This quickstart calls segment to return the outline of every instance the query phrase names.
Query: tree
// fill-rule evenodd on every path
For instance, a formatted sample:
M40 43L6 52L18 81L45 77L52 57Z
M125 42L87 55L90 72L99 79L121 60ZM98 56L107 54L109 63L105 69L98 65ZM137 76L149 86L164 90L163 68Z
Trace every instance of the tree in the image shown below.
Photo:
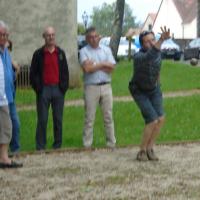
M137 17L133 16L132 10L129 5L125 3L124 14L123 29L122 33L123 35L126 34L129 29L130 28L139 27L139 23L136 22L136 18Z
M83 35L85 32L85 28L83 24L79 23L78 24L78 31L77 29L78 35Z
M104 36L110 36L112 33L112 27L114 20L115 14L116 2L112 3L114 4L109 4L105 3L100 7L94 7L93 10L91 17L91 24L95 26L98 30L101 35ZM125 3L124 10L124 19L122 29L122 34L125 34L131 26L132 27L138 27L138 25L140 24L136 23L136 19L133 15L132 11L129 5Z
M117 0L116 5L115 11L114 14L114 21L112 29L113 30L112 33L110 44L111 49L114 57L116 58L114 59L117 59L117 55L118 49L119 44L122 33L122 26L123 22L124 10L125 0Z

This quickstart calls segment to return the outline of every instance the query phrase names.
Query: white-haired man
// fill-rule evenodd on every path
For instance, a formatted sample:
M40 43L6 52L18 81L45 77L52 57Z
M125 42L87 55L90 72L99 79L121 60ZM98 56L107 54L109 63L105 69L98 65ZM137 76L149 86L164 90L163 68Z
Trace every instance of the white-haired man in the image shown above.
M20 163L17 163L11 160L8 156L8 147L11 140L12 134L12 125L9 113L9 109L8 104L13 102L14 101L13 96L13 75L12 64L10 56L8 50L5 46L6 43L8 38L8 29L6 25L3 21L0 21L0 120L0 168L16 168L24 166Z

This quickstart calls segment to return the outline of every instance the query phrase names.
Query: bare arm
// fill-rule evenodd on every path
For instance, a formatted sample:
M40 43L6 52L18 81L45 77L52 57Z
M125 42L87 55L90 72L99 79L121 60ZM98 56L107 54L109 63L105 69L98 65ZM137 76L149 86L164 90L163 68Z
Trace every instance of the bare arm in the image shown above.
M97 63L90 60L86 60L85 62L84 60L83 67L83 71L87 73L91 73L96 72L96 71L101 70L105 72L110 73L113 71L114 67L114 65L112 63L108 62L103 62Z
M20 67L16 62L15 64L12 60L12 65L16 73L17 76L20 72Z
M103 69L102 70L107 73L112 73L112 72L114 69L115 65L109 62L103 62Z

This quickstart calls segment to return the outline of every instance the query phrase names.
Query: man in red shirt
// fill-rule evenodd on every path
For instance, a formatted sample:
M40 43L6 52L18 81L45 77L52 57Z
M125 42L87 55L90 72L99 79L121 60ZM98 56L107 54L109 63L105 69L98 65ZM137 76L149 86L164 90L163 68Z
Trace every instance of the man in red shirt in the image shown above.
M36 140L36 150L44 150L46 145L46 130L48 118L49 107L51 104L53 117L54 139L53 148L56 149L61 147L62 141L62 121L63 117L64 97L66 92L68 88L69 77L68 66L66 58L64 51L57 46L55 40L55 31L53 27L48 27L44 30L43 37L45 41L45 45L34 52L31 65L30 72L30 81L33 88L36 93L37 115L38 121L37 119Z

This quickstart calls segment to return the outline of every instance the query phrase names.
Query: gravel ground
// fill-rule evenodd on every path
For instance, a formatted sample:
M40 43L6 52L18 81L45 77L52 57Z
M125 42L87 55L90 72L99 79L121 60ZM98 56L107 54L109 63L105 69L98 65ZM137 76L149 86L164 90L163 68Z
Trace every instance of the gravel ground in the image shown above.
M98 149L90 151L74 151L64 150L63 152L45 153L29 155L21 155L18 159L24 163L24 167L20 169L14 170L9 169L5 170L0 170L0 200L48 200L83 199L89 200L104 199L124 199L151 200L187 200L191 199L196 200L200 200L200 147L199 143L189 143L191 144L171 145L158 145L155 149L161 161L155 162L150 161L146 162L137 162L135 158L139 147L118 148L114 150L104 149Z

